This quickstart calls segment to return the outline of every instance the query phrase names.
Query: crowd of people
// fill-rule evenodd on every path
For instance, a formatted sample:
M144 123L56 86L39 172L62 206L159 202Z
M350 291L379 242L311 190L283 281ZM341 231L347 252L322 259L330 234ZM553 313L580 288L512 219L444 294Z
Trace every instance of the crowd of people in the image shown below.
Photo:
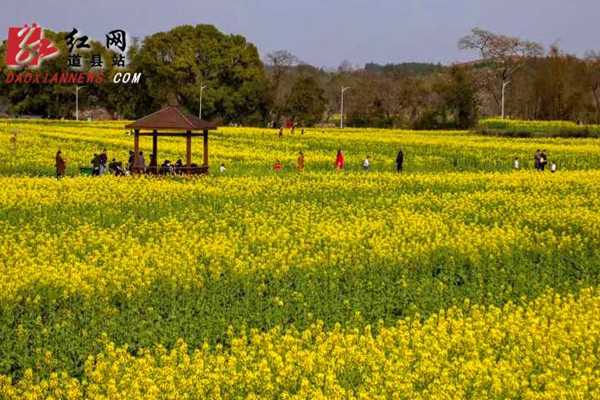
M534 169L541 172L546 170L548 163L548 159L547 152L544 148L544 150L537 149L534 158ZM514 169L519 171L521 167L519 158L515 156L514 161ZM557 171L557 166L555 162L550 162L550 171L553 173Z
M131 175L134 171L135 155L133 151L129 151L129 158L126 166L124 168L122 163L114 158L109 164L108 159L108 153L106 148L99 154L95 154L90 162L92 166L92 176L100 176L108 173L117 176ZM141 150L138 154L138 167L141 173L145 173L158 175L171 174L182 174L185 170L185 166L180 158L174 165L171 161L165 160L159 167L156 156L151 153L149 165L146 164L143 152ZM56 174L57 178L63 177L66 171L66 159L62 155L62 151L59 150L56 155ZM345 161L343 153L340 148L337 152L335 160L335 170L340 171L344 168ZM403 171L404 154L401 148L396 157L396 168L397 172ZM296 166L299 172L304 172L305 168L305 160L303 151L299 153ZM364 171L369 171L371 167L371 157L366 155L363 165ZM278 159L273 166L273 170L282 170L282 165ZM221 164L218 170L222 173L226 172L225 164ZM192 163L191 168L196 168L198 166Z
M335 160L335 167L336 171L340 171L344 168L345 161L343 153L341 149L338 149ZM404 156L402 149L401 148L396 158L396 168L397 172L401 172L403 170ZM296 167L299 172L304 172L305 168L305 160L303 152L299 152ZM367 172L371 169L371 157L367 155L362 165L364 171ZM277 171L282 170L282 165L280 160L276 160L275 164L273 164L273 170Z
M90 162L92 166L92 176L99 176L108 174L119 176L130 175L134 172L135 164L135 155L134 151L130 151L128 160L125 168L122 162L118 161L114 158L109 164L106 147L101 154L95 154ZM180 158L174 163L167 159L159 166L157 158L153 153L149 157L149 162L147 165L143 151L139 151L138 156L138 168L140 172L154 175L177 174L182 174L185 170L185 166ZM59 156L60 150L57 154L57 176L58 174ZM197 164L192 164L191 168L197 168ZM224 165L219 169L224 173Z
M92 176L100 176L108 173L112 175L121 176L133 174L134 170L135 155L133 151L129 151L129 158L125 168L122 163L114 158L109 164L107 150L105 147L101 154L95 154L91 161L92 169ZM140 172L155 175L178 174L184 174L186 167L180 158L174 164L167 160L159 165L155 155L151 153L149 165L147 165L142 151L138 152L138 167ZM534 158L534 168L538 171L545 171L549 162L546 150L537 149ZM66 158L62 157L62 152L59 150L56 155L56 177L60 178L65 175L66 169ZM344 155L342 149L338 149L335 159L335 170L340 171L344 168L345 162ZM404 164L404 152L400 148L395 159L396 169L397 172L402 172ZM304 153L299 151L296 167L299 172L304 172L306 163ZM371 156L367 155L362 164L362 168L366 172L370 171L371 167ZM514 161L514 170L521 170L521 164L519 158L515 156ZM279 171L283 169L282 163L278 159L273 166L273 170ZM550 169L552 173L556 172L557 166L555 162L550 162ZM225 164L221 164L218 170L222 173L226 172ZM192 164L191 168L197 168L197 164Z

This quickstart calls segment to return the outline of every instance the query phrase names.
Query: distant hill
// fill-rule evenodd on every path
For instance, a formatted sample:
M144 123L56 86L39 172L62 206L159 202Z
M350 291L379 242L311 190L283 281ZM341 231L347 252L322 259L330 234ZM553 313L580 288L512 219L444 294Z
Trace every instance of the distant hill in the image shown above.
M440 63L436 64L430 63L408 62L409 63L388 64L382 65L375 63L367 63L364 68L367 71L396 75L396 76L425 75L439 72L444 68Z

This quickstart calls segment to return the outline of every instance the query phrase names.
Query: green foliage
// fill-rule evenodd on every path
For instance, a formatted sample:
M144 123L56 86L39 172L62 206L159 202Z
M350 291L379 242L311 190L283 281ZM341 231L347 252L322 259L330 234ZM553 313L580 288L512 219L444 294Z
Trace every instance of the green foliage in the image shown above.
M388 327L406 316L428 316L468 299L480 306L534 298L550 287L559 293L574 293L582 286L600 286L600 237L596 234L600 209L599 163L600 153L596 140L489 138L462 132L423 132L345 129L337 130L310 129L279 139L275 130L252 128L221 128L211 133L210 165L226 164L228 171L199 178L157 177L68 177L64 179L0 176L0 228L8 233L0 245L0 265L4 271L0 305L0 372L19 380L30 367L36 380L62 370L81 378L85 360L99 350L97 339L104 334L118 345L128 344L131 353L160 344L172 348L181 337L193 350L206 344L231 346L230 330L306 328L319 318L329 331L336 324L352 324L358 311L366 324ZM13 171L41 173L52 169L54 152L59 145L68 161L70 175L81 165L88 166L91 153L106 146L110 156L125 161L133 139L123 133L123 122L20 121L0 123L0 173L7 175ZM550 159L560 166L556 174L532 172L532 150L547 147ZM160 138L159 159L180 157L186 145L177 138ZM347 164L340 173L333 172L333 160L339 147L343 148ZM404 174L394 173L395 155L401 146L406 156ZM306 171L300 174L294 166L300 150L306 152ZM11 131L21 130L15 155L10 152ZM508 173L515 155L523 159L523 171ZM361 163L366 155L372 156L372 171L362 172ZM43 365L44 353L52 352L54 365ZM273 159L282 160L283 171L271 170ZM151 148L151 140L140 140L144 153ZM358 378L351 372L344 379L349 386Z
M152 108L156 109L168 103L176 103L182 105L191 111L198 110L200 89L201 84L207 86L202 99L203 117L224 122L232 121L236 122L265 120L270 103L269 86L256 47L238 35L226 35L220 32L212 25L199 25L195 26L180 26L168 32L160 32L145 38L132 60L135 70L142 73L147 80L148 94L152 99Z
M292 123L299 122L307 126L311 126L315 123L321 120L326 108L326 101L324 97L324 91L312 77L305 77L297 80L286 99L285 108L291 119Z
M375 63L366 63L364 69L367 71L388 74L398 77L405 77L415 75L427 75L441 72L443 68L441 64L410 62L405 63L391 64L382 65Z
M432 130L449 129L453 127L453 123L447 120L447 116L444 110L438 109L433 109L425 109L418 118L413 124L413 128L417 130Z
M443 99L445 108L450 112L454 120L455 129L469 129L476 126L478 119L478 112L477 89L475 78L469 70L455 65L450 71L449 79L439 82L437 86L437 90Z
M75 104L74 85L54 84L16 84L6 83L6 74L10 72L64 73L69 72L103 72L105 84L91 84L79 93L81 108L102 107L114 115L134 119L154 111L168 104L178 104L195 113L199 106L199 95L200 85L208 86L203 98L203 116L220 122L262 123L266 120L271 102L270 88L255 46L238 35L225 35L209 24L196 26L180 26L168 32L160 32L147 37L140 43L136 40L130 47L126 58L130 63L128 71L141 72L143 76L138 84L116 84L111 82L115 73L125 70L112 68L112 57L115 53L107 50L101 43L88 40L91 50L79 50L84 60L82 68L68 70L67 66L68 52L64 32L54 33L46 29L44 35L59 48L59 55L44 60L40 68L22 68L14 70L4 66L0 71L0 88L2 96L12 104L11 111L24 114L35 114L51 118L70 117L74 115ZM104 60L104 68L89 68L90 54L101 54ZM6 42L0 49L5 55Z
M21 114L32 114L50 118L72 118L75 114L75 85L42 83L20 84L6 83L6 76L10 73L18 74L19 72L37 74L41 73L43 78L47 73L50 78L56 73L60 74L70 72L103 73L108 76L114 72L112 65L112 57L115 53L106 49L101 43L91 40L87 42L92 48L81 50L74 49L73 55L79 53L82 57L82 68L69 70L67 66L69 53L65 38L68 32L54 32L44 29L44 37L52 41L54 46L59 49L59 54L49 58L44 59L39 67L6 67L3 59L0 74L0 97L4 96L11 104L11 112ZM116 85L91 84L79 93L80 104L84 104L88 107L93 106L105 107L109 112L114 112L118 107L118 103L111 101L108 96ZM90 68L91 54L100 54L104 61L103 68ZM3 57L6 52L6 40L0 47Z
M64 257L85 264L87 255L96 254L99 270L149 268L147 264L114 265L119 249L103 235L127 231L133 242L145 244L147 251L168 254L182 250L182 265L161 265L162 277L156 280L144 275L117 287L82 277L80 284L99 289L84 293L77 288L66 290L58 279L55 285L31 284L0 303L0 373L19 378L27 368L37 369L41 352L51 351L57 363L52 367L80 377L86 357L97 352L97 340L104 332L119 345L128 344L132 352L160 343L170 349L181 337L194 349L205 343L231 345L227 327L268 330L274 327L304 329L317 319L324 320L326 329L332 329L335 323L350 324L359 311L367 324L389 326L407 316L427 316L468 299L480 305L499 305L535 298L550 286L559 293L577 291L579 287L600 284L600 258L596 257L598 238L589 234L597 214L598 184L591 180L583 184L585 177L570 176L567 182L546 178L543 182L554 204L536 209L536 218L531 218L532 205L537 203L539 187L523 184L509 175L453 175L454 179L431 176L367 175L358 173L345 176L314 174L298 179L282 176L232 180L218 176L174 185L166 181L139 179L128 183L132 193L151 191L144 202L129 203L73 202L73 194L59 190L68 202L28 207L35 193L27 194L23 204L0 210L0 224L6 227L16 223L53 238L88 228L89 237L79 239L80 246ZM214 259L207 245L204 252L185 253L190 243L174 248L164 245L164 239L178 232L141 228L157 226L172 218L167 226L184 224L197 233L197 224L211 228L202 235L230 247L236 256ZM315 268L294 262L293 250L302 243L320 260ZM88 182L89 187L103 185L102 191L110 198L122 195L123 181ZM464 241L464 234L486 237L473 248L455 247L448 236ZM46 198L56 191L53 181L33 180L31 186ZM426 249L398 259L390 252L402 245ZM496 233L534 237L527 245L497 237ZM402 222L410 236L398 237L398 215L410 215L413 220ZM572 210L565 221L552 220L557 205ZM86 184L84 177L69 183L81 188ZM239 268L238 261L254 271L247 273ZM6 182L9 187L18 191L19 183ZM17 242L37 240L32 237L20 237ZM431 222L440 225L434 231L427 228ZM543 179L532 172L529 179ZM130 291L129 284L143 286ZM324 227L334 225L330 235ZM53 246L64 246L59 239Z
M478 132L485 134L516 137L531 137L537 134L541 134L555 137L592 138L600 136L600 125L577 124L570 121L530 121L506 119L494 118L480 120L478 124Z

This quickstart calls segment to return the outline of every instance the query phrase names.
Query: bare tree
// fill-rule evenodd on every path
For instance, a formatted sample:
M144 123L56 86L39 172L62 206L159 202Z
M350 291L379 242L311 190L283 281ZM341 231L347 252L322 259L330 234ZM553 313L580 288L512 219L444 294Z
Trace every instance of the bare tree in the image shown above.
M280 83L283 75L294 65L299 63L299 59L294 55L288 51L284 50L279 50L268 54L267 55L268 64L272 67L272 74L275 91L277 92Z
M353 71L353 67L350 61L344 59L338 67L337 70L338 73L349 73Z
M279 50L267 54L267 71L271 79L273 86L274 107L271 111L271 115L274 123L279 122L284 108L285 108L285 97L282 88L282 81L284 81L284 77L291 71L293 66L300 64L300 62L298 58L290 52L286 50Z
M541 44L519 38L496 34L480 28L473 28L470 34L460 39L458 45L461 50L475 50L479 52L483 60L492 64L496 63L500 66L499 71L500 84L499 89L501 90L510 82L511 76L522 64L524 59L543 55L544 49ZM499 107L500 105L500 96L493 94Z
M504 62L517 58L541 56L543 53L543 46L537 43L518 38L495 34L486 30L478 28L474 28L469 35L465 36L459 40L459 48L466 50L475 50L479 51L482 58L486 60L492 60Z

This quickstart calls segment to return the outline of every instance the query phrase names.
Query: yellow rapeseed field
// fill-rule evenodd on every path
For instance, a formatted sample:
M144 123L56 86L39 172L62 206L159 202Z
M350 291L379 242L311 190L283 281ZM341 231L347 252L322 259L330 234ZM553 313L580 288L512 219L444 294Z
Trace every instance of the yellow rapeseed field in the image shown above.
M406 172L511 171L514 157L519 157L523 169L533 169L533 159L536 149L547 149L550 161L555 162L560 170L575 170L596 169L600 164L600 150L597 139L550 138L518 139L478 136L462 131L407 131L372 129L346 129L342 132L330 128L297 130L293 134L286 130L283 138L278 140L278 130L255 128L234 128L224 127L210 133L210 164L215 168L224 162L230 174L266 174L277 160L281 161L284 171L294 171L299 150L305 153L307 171L330 171L334 163L337 149L343 149L346 157L346 170L359 171L366 156L372 156L372 170L393 171L396 154L401 147L406 154ZM55 152L60 149L67 160L67 175L79 174L79 167L90 167L93 154L107 147L109 159L115 158L126 165L129 150L133 149L133 138L125 128L126 122L115 121L92 123L85 122L39 121L33 122L0 120L0 173L49 175L53 172ZM178 138L161 138L158 147L158 161L185 159L185 141ZM144 137L139 141L147 159L152 149L152 138ZM200 163L202 142L193 141L192 148L196 153L193 161ZM16 130L16 141L13 134Z
M600 343L600 293L595 289L585 289L577 296L560 296L550 292L522 307L509 303L502 308L483 308L467 304L467 312L452 308L421 323L419 317L402 319L393 326L381 328L375 337L371 325L353 329L343 329L338 323L331 331L325 331L319 321L302 332L292 329L283 332L277 327L263 334L255 330L231 338L231 347L226 350L219 344L212 350L208 344L191 350L182 339L169 351L161 345L132 354L127 346L117 347L105 337L101 338L102 351L85 362L85 380L81 381L62 373L53 373L38 382L29 368L17 383L7 377L0 377L0 396L10 399L39 399L54 398L77 399L240 398L323 399L403 399L456 398L591 399L600 397L600 372L598 368L598 347ZM44 358L44 363L53 364L50 355Z
M211 175L202 177L162 176L121 177L80 174L79 167L88 167L91 156L106 147L110 156L125 162L133 141L120 122L99 123L0 121L0 315L0 398L16 399L257 398L308 398L415 399L454 398L590 399L600 397L600 168L600 144L597 139L517 139L477 136L464 132L434 132L309 129L279 138L275 131L256 128L223 128L211 134ZM159 160L183 158L185 142L169 139L159 141ZM532 171L533 151L542 147L559 167L556 173ZM68 161L67 177L59 180L53 177L54 154L60 147ZM395 155L400 147L406 152L405 173L394 172ZM333 166L338 147L345 152L346 167L338 173ZM300 173L294 166L299 150L306 154L306 172ZM524 170L512 171L513 157L522 157ZM373 157L370 172L361 171L365 155ZM282 161L283 171L271 170L276 159ZM142 149L150 153L150 141L142 141ZM216 166L224 163L228 170L221 174Z

